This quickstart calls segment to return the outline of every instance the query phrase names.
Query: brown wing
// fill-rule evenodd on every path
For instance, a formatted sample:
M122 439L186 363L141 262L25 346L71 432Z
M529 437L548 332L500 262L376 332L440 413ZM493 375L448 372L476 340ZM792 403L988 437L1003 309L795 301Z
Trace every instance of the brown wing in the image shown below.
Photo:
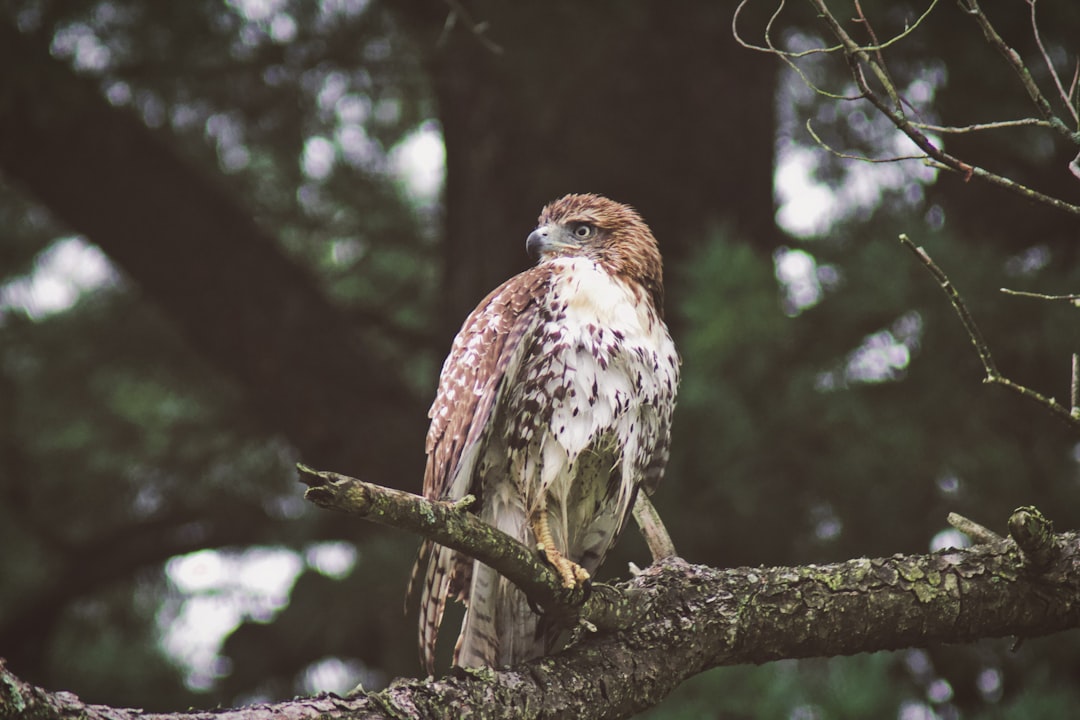
M489 294L468 317L457 335L441 373L437 394L428 415L431 419L426 448L428 457L423 486L424 497L435 500L458 500L470 493L480 496L480 488L476 486L475 465L491 432L494 409L503 393L507 379L514 376L524 346L523 339L532 335L539 316L538 309L550 281L550 268L535 267L508 280ZM421 657L428 671L432 671L435 643L448 596L467 603L472 560L437 544L424 543L410 582L410 597L422 564L427 557L427 569L420 602L419 638Z
M459 464L467 449L471 449L486 429L498 395L499 386L507 376L507 368L538 316L537 310L550 280L550 268L537 267L511 278L489 294L468 317L454 340L451 352L443 366L437 394L428 414L431 419L426 445L428 458L423 487L424 496L433 499L447 499Z

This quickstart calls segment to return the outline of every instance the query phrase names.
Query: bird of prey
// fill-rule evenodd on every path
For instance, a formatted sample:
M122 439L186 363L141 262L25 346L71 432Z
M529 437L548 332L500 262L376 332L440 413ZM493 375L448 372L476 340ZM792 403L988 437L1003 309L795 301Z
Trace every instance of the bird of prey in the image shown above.
M589 580L623 528L639 489L651 493L662 476L669 452L670 427L679 378L679 358L663 317L662 262L655 237L635 209L598 195L572 193L545 206L525 246L537 264L494 289L465 320L441 371L436 398L431 408L423 492L431 500L459 500L470 493L478 499L472 508L481 519L531 547L537 547L570 588ZM534 613L523 593L489 567L449 548L426 542L413 575L416 580L428 560L420 590L419 645L423 664L432 673L437 635L448 597L463 602L467 607L453 662L462 667L509 665L548 653L561 630Z

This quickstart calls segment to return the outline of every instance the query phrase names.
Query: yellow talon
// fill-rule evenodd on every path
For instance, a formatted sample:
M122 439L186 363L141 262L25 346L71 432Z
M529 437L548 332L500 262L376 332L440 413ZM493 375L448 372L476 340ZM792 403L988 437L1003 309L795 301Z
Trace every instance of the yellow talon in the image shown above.
M589 573L579 565L566 557L556 548L549 526L546 508L541 508L534 529L537 539L537 549L555 569L561 578L564 587L572 589L586 582L590 579Z

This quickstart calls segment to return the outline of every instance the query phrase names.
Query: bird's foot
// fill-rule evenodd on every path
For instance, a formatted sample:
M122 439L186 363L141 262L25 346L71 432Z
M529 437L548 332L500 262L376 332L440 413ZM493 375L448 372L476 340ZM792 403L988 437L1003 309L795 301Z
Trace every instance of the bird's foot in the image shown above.
M560 577L565 588L573 589L588 583L591 578L587 570L563 555L552 543L538 542L537 549L547 562L552 565Z
M533 529L537 542L537 548L542 557L556 570L562 580L563 586L568 589L574 589L589 582L590 576L586 570L568 558L557 548L551 531L546 507L541 507L534 521Z

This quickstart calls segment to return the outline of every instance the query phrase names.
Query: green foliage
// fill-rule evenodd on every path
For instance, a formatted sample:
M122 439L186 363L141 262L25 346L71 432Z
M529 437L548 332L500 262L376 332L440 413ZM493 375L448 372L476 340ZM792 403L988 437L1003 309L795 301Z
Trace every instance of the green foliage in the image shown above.
M790 318L783 312L783 293L770 278L773 265L724 232L717 232L693 264L677 271L687 299L679 308L684 376L668 478L655 501L671 525L679 552L691 561L727 565L815 562L859 556L925 551L951 510L1000 528L1012 508L1028 500L1053 510L1060 528L1078 523L1073 443L1066 429L1034 405L978 383L983 372L953 310L928 273L887 233L860 241L805 244L838 281L824 289L819 302ZM947 234L924 232L927 249L953 279L983 327L1003 368L1016 368L1016 379L1045 391L1056 366L1058 387L1064 389L1071 339L1059 330L1069 321L1059 309L1002 296L997 287L1072 287L1080 281L1074 268L1049 264L1026 276L1009 276L998 253ZM786 715L770 700L790 709L804 704L815 709L808 717L876 717L905 700L885 682L862 677L867 672L903 673L898 656L830 660L829 683L802 671L787 676L775 668L718 670L689 684L655 716L692 716L706 706L723 716L776 717ZM907 360L886 377L862 380L852 367L856 349L885 329L894 344L906 338ZM969 676L989 662L985 651L960 648L951 654L945 676ZM991 655L1007 667L1004 684L1026 686L1025 673L999 646ZM971 691L965 709L996 713L995 705ZM1036 686L1066 682L1067 672L1052 680L1032 678ZM761 696L747 688L756 682L770 689ZM1033 695L1024 691L1012 701L1025 705Z
M912 688L897 679L892 655L884 653L848 658L805 661L781 661L757 668L743 667L719 668L695 677L678 688L664 705L644 713L639 717L669 720L709 717L722 718L768 718L803 717L820 719L890 717L901 703L916 700Z
M182 674L177 666L160 651L154 617L162 600L160 578L147 573L136 577L134 583L120 583L98 592L88 594L72 605L57 625L47 648L49 659L48 672L57 685L90 696L123 698L127 705L152 710L167 711L200 703L203 699L198 694L184 691Z
M13 665L40 663L38 675L64 687L95 697L162 709L195 702L179 682L180 674L157 645L155 615L163 595L162 576L152 568L167 557L214 544L284 541L302 534L302 521L273 529L290 503L297 504L288 458L279 441L259 436L232 389L200 362L152 311L138 305L133 294L116 289L100 291L67 312L33 321L9 313L0 329L0 367L8 401L4 405L3 498L0 509L4 546L16 551L0 553L0 623L6 655Z

